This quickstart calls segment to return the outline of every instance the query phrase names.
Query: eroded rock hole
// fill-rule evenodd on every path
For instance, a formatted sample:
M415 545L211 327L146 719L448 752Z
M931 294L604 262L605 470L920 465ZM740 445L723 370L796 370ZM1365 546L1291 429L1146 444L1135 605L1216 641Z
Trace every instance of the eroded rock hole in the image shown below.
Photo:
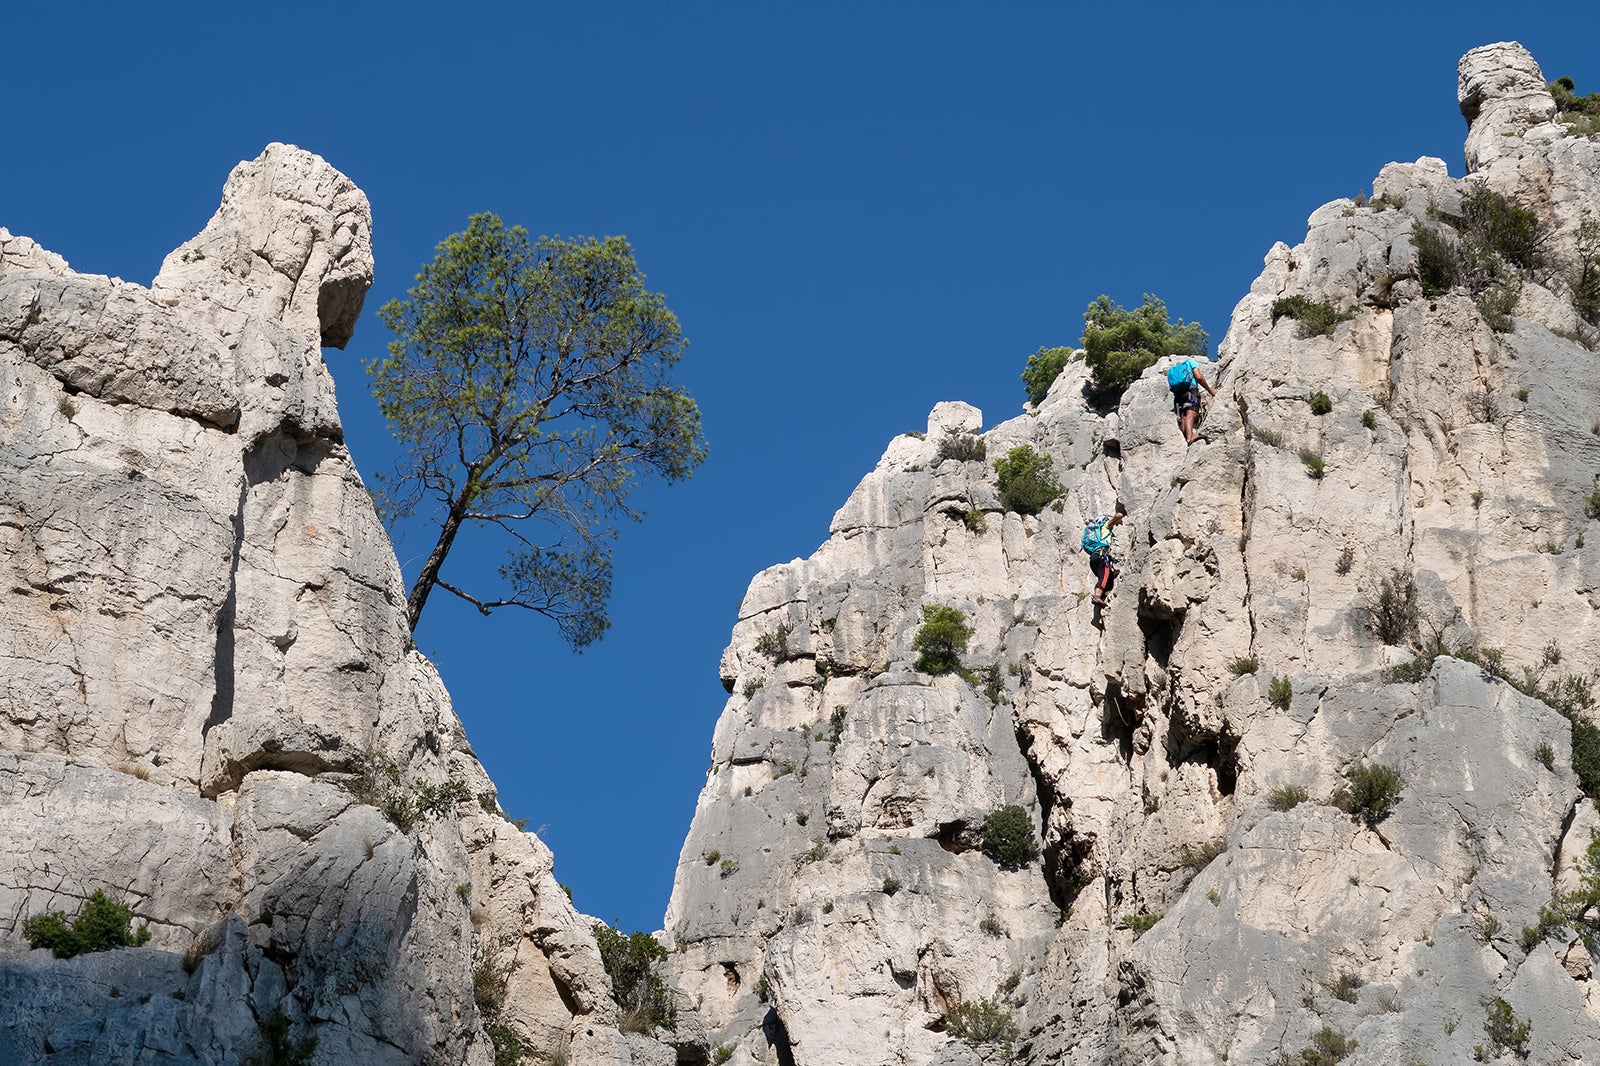
M1219 796L1227 797L1233 794L1236 788L1238 772L1237 752L1239 740L1225 721L1219 728L1209 728L1194 722L1185 715L1175 714L1170 721L1165 742L1166 759L1169 765L1175 767L1185 763L1205 765L1213 771Z
M963 819L944 823L938 826L936 838L941 848L947 852L954 854L961 854L975 850L981 845L979 830L971 828Z
M1101 709L1102 714L1101 733L1102 740L1116 743L1123 762L1131 764L1135 751L1135 735L1142 721L1143 709L1143 698L1125 693L1119 682L1111 681L1107 686Z

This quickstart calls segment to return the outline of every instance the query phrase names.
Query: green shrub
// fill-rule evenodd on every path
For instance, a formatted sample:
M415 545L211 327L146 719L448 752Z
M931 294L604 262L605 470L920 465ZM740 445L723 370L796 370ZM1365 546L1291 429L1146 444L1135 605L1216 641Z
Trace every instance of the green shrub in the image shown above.
M1363 427L1370 430L1375 429L1376 425L1376 419L1375 412L1371 409L1365 409L1361 417L1361 423Z
M1019 1033L1012 1013L992 998L976 1001L961 1001L945 1015L946 1031L951 1037L975 1044L1008 1044L1017 1039Z
M1338 974L1333 981L1328 984L1328 991L1336 998L1347 1003L1355 1003L1358 999L1358 990L1364 984L1358 974L1346 971Z
M1495 996L1485 1006L1486 1020L1483 1028L1496 1053L1511 1050L1520 1058L1527 1054L1527 1044L1531 1030L1531 1020L1518 1018L1509 1003L1501 997Z
M26 919L23 924L23 933L31 948L49 948L57 959L63 959L124 946L139 946L148 942L151 936L147 924L134 931L131 927L132 912L128 905L112 902L101 890L95 890L82 905L74 918L68 919L63 911L52 911Z
M1298 455L1304 465L1307 476L1315 480L1321 480L1325 474L1325 462L1322 456L1309 449L1302 449Z
M346 786L357 803L377 807L401 832L408 832L422 822L443 817L453 812L457 804L473 798L466 781L460 778L452 778L439 785L432 785L417 777L407 787L398 764L369 754L360 766L357 774ZM478 799L481 808L484 804L481 795Z
M996 809L986 816L981 831L983 851L1000 866L1010 869L1021 867L1038 857L1039 849L1034 836L1032 818L1021 805L1009 804Z
M718 1045L714 1050L712 1060L713 1066L721 1066L729 1061L732 1057L736 1049L736 1045L731 1043Z
M1325 1026L1311 1037L1311 1045L1301 1050L1296 1058L1282 1053L1275 1062L1273 1066L1335 1066L1354 1052L1359 1043L1330 1027Z
M501 1015L509 988L510 977L522 965L511 956L514 937L508 935L495 939L487 939L481 943L475 953L472 973L474 998L494 1050L495 1066L513 1066L522 1062L525 1049L513 1030L501 1022Z
M1592 800L1600 804L1600 728L1583 715L1573 711L1563 711L1571 724L1572 766L1582 791Z
M1022 378L1029 402L1037 406L1045 399L1052 384L1073 356L1073 350L1066 347L1041 347L1028 359Z
M790 657L788 644L789 626L779 625L775 630L761 633L756 640L755 649L757 653L772 658L775 663L782 663Z
M1568 124L1570 132L1580 136L1592 135L1600 125L1600 94L1594 93L1581 97L1576 94L1573 78L1563 76L1546 85L1555 100L1558 112L1557 120ZM1574 125L1579 129L1570 129ZM1585 118L1590 121L1582 123Z
M1303 339L1318 336L1332 335L1339 323L1355 318L1355 311L1341 311L1329 301L1313 302L1300 294L1277 299L1272 306L1273 323L1285 316L1296 319L1299 325L1298 336Z
M1454 287L1460 276L1460 268L1455 247L1439 227L1419 221L1413 225L1412 240L1418 256L1419 281L1424 294L1430 296L1442 295Z
M1201 361L1207 357L1208 339L1206 332L1196 323L1169 323L1166 305L1153 295L1146 294L1142 305L1135 309L1124 309L1102 294L1085 312L1086 328L1082 340L1085 361L1089 365L1094 386L1116 399L1148 368L1165 356L1178 355Z
M318 1041L314 1035L297 1041L291 1037L291 1022L281 1009L275 1008L258 1021L259 1044L256 1053L244 1060L244 1066L309 1066L313 1061ZM497 1058L496 1066L501 1066Z
M1345 546L1342 550L1335 564L1335 573L1339 576L1346 576L1352 568L1354 563L1354 553L1352 548Z
M1347 784L1339 788L1332 797L1334 805L1369 827L1374 827L1390 814L1406 783L1396 770L1382 764L1362 764L1346 774Z
M978 677L983 681L983 689L986 699L992 704L998 704L1003 694L1003 683L999 663L991 663Z
M1283 446L1284 440L1282 432L1266 427L1252 427L1249 431L1249 438L1274 448Z
M937 455L937 461L941 463L951 458L963 462L985 460L987 453L986 443L979 437L972 434L958 433L946 436L941 440Z
M1001 501L1003 509L1025 515L1036 515L1053 501L1064 494L1065 490L1056 479L1051 456L1038 454L1029 445L1018 445L1010 450L1006 456L993 462L998 478Z
M1228 665L1228 669L1236 676L1250 675L1256 673L1259 668L1259 660L1251 655L1233 659Z
M1498 333L1508 333L1514 330L1514 321L1512 316L1520 299L1520 284L1505 282L1496 282L1484 290L1476 299L1476 304L1482 317L1491 330Z
M1135 938L1150 930L1163 917L1163 913L1142 913L1123 915L1118 923L1120 928L1134 932Z
M1585 514L1588 519L1600 519L1600 491L1597 491L1587 496L1585 500Z
M1269 806L1272 810L1280 812L1291 810L1297 806L1308 801L1310 793L1304 787L1296 785L1285 785L1274 789L1268 793L1267 800Z
M730 876L739 869L740 863L738 859L734 858L726 858L721 861L719 868L721 877L726 878Z
M1274 676L1270 681L1268 689L1269 702L1281 709L1286 709L1291 705L1293 695L1292 684L1289 678L1284 676Z
M986 518L982 510L972 506L964 512L962 516L963 523L970 532L977 533L985 532L988 528Z
M1531 270L1542 265L1546 233L1537 213L1505 195L1490 189L1485 182L1470 182L1462 197L1463 231L1498 256L1524 270Z
M1308 399L1310 410L1313 415L1324 415L1330 413L1333 407L1331 399L1324 391L1318 390L1309 394Z
M1226 838L1217 838L1197 844L1185 845L1181 852L1180 861L1183 867L1197 874L1202 871L1212 862L1227 851Z
M1416 584L1413 577L1397 571L1382 579L1377 593L1359 608L1375 635L1386 645L1403 646L1416 640L1419 621Z
M913 637L913 647L920 653L914 667L919 671L930 674L945 674L960 669L960 657L974 631L966 622L964 614L954 607L925 604L922 608L923 623Z
M1580 222L1578 233L1577 259L1569 274L1568 280L1573 290L1573 302L1575 310L1590 325L1600 324L1600 220L1586 218Z
M621 1028L625 1032L646 1032L659 1028L675 1030L677 1020L676 1008L666 983L657 972L656 966L667 958L667 951L652 935L637 931L626 936L602 922L596 922L591 927L622 1014Z
M902 884L899 880L891 875L884 878L882 885L882 892L886 895L891 897L901 890Z

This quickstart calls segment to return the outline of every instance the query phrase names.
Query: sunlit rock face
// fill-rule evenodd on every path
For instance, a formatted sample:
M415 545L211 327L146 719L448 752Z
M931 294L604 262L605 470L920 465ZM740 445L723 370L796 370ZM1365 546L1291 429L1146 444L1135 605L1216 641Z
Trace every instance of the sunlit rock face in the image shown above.
M274 1024L324 1063L492 1063L495 1053L484 1027L494 1019L544 1060L565 1052L593 1062L653 1061L670 1048L616 1031L617 1009L589 929L552 878L549 851L506 821L432 667L410 647L400 569L343 443L332 380L319 349L348 341L373 274L367 197L321 157L277 143L229 176L218 211L201 233L171 253L151 288L71 271L61 258L0 229L0 850L0 1063L239 1062L267 1053ZM71 915L96 890L126 905L151 934L148 945L60 960L25 943L26 920L56 909ZM450 781L461 798L404 829L378 807ZM492 953L504 987L487 1003L473 976Z
M1486 1029L1497 996L1522 1023L1533 1061L1600 1061L1600 1014L1589 954L1571 928L1538 926L1540 907L1574 886L1596 816L1572 769L1572 726L1535 691L1589 716L1587 687L1600 663L1600 533L1600 390L1594 370L1600 330L1581 314L1583 268L1600 257L1600 143L1567 133L1534 60L1517 44L1495 44L1462 59L1459 103L1469 122L1466 180L1431 158L1383 167L1368 201L1339 200L1313 211L1303 243L1272 248L1223 339L1204 442L1184 448L1159 364L1111 407L1097 406L1083 363L1070 363L1039 406L983 432L976 409L941 403L924 433L897 437L833 519L830 538L813 556L768 569L751 582L721 666L729 694L667 916L674 979L730 1062L818 1066L987 1062L1257 1064L1344 1039L1358 1062L1458 1062L1500 1052ZM1500 266L1494 283L1425 288L1417 228L1432 225L1457 247L1479 185L1532 210L1541 233L1532 270ZM1031 517L1001 510L992 460L1023 443L1051 456L1065 497ZM1124 571L1098 626L1079 532L1120 498L1131 515L1117 538ZM955 606L974 630L962 658L971 679L915 669L924 606ZM1009 803L1029 812L1042 854L1021 866L999 864L980 847L984 818ZM1386 817L1354 818L1329 802L1357 769L1392 768L1404 784ZM1384 585L1414 592L1417 624L1385 635L1375 621ZM1334 313L1325 333L1282 311L1291 296ZM1426 647L1479 653L1408 664Z

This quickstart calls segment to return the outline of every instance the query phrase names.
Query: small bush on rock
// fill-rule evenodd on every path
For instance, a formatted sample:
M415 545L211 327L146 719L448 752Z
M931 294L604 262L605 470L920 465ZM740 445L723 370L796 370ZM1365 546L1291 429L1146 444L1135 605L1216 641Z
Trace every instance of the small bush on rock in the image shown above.
M913 638L913 646L920 654L914 666L918 671L931 674L945 674L960 669L960 657L974 631L966 622L964 614L952 606L924 605L922 609L923 623Z
M437 786L416 777L408 787L398 764L368 754L354 779L347 786L353 798L359 803L377 807L401 832L408 832L423 821L440 818L454 811L456 804L474 798L466 782L460 778L451 778Z
M281 1009L274 1009L258 1021L259 1042L257 1053L244 1060L244 1066L311 1066L319 1040L314 1036L296 1040L291 1036L291 1022ZM497 1059L496 1066L501 1066Z
M1287 811L1309 800L1309 793L1306 788L1296 785L1285 785L1274 789L1268 793L1267 801L1270 808L1275 811L1280 812Z
M1296 319L1299 325L1298 336L1302 339L1318 336L1332 335L1339 323L1355 318L1355 311L1341 311L1329 301L1313 302L1301 294L1277 299L1271 308L1274 324L1281 317L1290 317Z
M1311 1036L1311 1045L1301 1050L1296 1057L1286 1053L1280 1054L1272 1066L1335 1066L1354 1052L1359 1043L1330 1027L1325 1026Z
M1496 1054L1509 1049L1520 1058L1527 1054L1527 1044L1531 1030L1531 1020L1518 1018L1509 1003L1501 997L1495 996L1485 1006L1486 1019L1484 1029Z
M1004 457L993 462L998 477L1000 497L1003 509L1025 515L1036 515L1066 491L1056 479L1051 457L1037 453L1027 445L1020 445L1011 449Z
M1017 1039L1019 1033L1012 1013L992 998L976 1001L961 1001L945 1016L946 1030L951 1037L975 1044L1008 1044Z
M591 928L622 1014L621 1030L625 1032L644 1033L656 1028L675 1030L677 1021L676 1007L667 986L655 967L667 958L667 951L653 936L639 931L625 935L601 922L595 922Z
M1040 850L1034 837L1032 820L1027 811L1019 805L1011 804L996 809L986 816L981 829L983 851L1004 868L1018 868L1037 858Z
M1339 788L1332 797L1333 804L1370 828L1374 827L1390 814L1405 785L1404 778L1393 768L1380 764L1363 764L1346 774L1347 784Z
M69 920L63 911L52 911L26 919L23 924L23 933L31 948L49 948L57 959L71 958L81 954L104 951L123 946L139 946L148 942L151 935L147 925L143 925L136 931L131 928L132 913L129 906L111 901L102 891L96 890L83 904L76 916Z
M1419 618L1416 583L1412 576L1398 572L1383 578L1375 595L1360 609L1372 630L1384 644L1396 646L1405 645L1415 640L1418 632Z
M979 437L971 434L957 433L945 437L941 440L937 456L938 463L952 458L963 462L972 461L981 461L986 458L987 450L985 442Z
M1269 683L1268 694L1269 703L1282 709L1287 709L1291 705L1293 695L1292 684L1289 678L1284 676L1274 676Z
M1259 668L1259 660L1252 656L1243 656L1231 660L1227 668L1236 676L1242 676L1256 673Z

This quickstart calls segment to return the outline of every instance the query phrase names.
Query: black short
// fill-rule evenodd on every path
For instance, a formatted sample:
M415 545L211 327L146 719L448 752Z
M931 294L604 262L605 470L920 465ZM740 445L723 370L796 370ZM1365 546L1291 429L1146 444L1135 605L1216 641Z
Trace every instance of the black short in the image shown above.
M1200 410L1200 397L1198 388L1191 386L1186 386L1182 388L1173 390L1174 402L1174 408L1180 414L1187 410Z

